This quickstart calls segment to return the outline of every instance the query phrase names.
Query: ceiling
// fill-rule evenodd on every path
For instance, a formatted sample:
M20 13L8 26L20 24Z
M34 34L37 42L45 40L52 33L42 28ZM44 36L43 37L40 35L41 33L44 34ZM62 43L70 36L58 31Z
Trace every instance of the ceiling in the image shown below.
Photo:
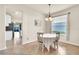
M8 13L9 11L9 13L14 15L16 12L16 11L21 12L21 9L23 9L22 6L25 8L29 8L36 11L41 13L47 15L49 11L49 7L48 4L19 4L21 5L17 4L19 5L14 4L12 5L6 5L6 9ZM76 4L51 4L51 11L50 9L51 13L53 13L66 9L71 7L75 5ZM19 13L19 15L20 15L20 14Z
M49 8L48 4L28 4L27 6L35 10L41 12L39 13L48 14ZM51 13L57 12L63 10L67 8L69 8L75 5L73 4L52 4L51 7Z

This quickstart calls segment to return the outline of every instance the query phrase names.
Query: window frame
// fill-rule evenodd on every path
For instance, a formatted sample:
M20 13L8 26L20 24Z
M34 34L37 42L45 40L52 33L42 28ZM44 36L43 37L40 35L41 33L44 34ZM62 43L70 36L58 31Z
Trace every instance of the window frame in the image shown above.
M59 15L53 16L53 18L62 16L67 15L67 31L66 40L69 41L70 39L70 12L67 13ZM50 27L51 30L50 31L52 32L52 27ZM49 25L52 25L52 21L51 24Z

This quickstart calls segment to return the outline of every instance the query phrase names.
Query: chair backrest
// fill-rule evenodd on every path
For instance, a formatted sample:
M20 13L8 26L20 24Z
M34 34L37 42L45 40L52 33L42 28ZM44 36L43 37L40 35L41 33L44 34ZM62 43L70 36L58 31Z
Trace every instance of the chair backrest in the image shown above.
M60 38L60 32L57 32L56 35L56 40L58 41Z
M38 32L37 35L38 42L42 42L42 39L43 33Z

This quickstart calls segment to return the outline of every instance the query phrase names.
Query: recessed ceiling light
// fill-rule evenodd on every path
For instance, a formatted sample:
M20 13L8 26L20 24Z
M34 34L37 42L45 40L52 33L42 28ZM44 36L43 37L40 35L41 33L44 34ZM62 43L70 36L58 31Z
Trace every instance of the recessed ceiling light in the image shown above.
M15 16L20 17L22 16L22 12L18 11L15 11L14 15L15 13Z
M16 11L15 14L17 15L21 12Z

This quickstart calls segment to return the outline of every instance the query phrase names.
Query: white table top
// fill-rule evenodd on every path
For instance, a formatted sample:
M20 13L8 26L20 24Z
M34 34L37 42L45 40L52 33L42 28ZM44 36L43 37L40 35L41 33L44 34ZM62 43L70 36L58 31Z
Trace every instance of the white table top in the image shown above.
M40 37L47 38L52 38L56 37L56 34L52 34L46 33L47 34L40 35Z

